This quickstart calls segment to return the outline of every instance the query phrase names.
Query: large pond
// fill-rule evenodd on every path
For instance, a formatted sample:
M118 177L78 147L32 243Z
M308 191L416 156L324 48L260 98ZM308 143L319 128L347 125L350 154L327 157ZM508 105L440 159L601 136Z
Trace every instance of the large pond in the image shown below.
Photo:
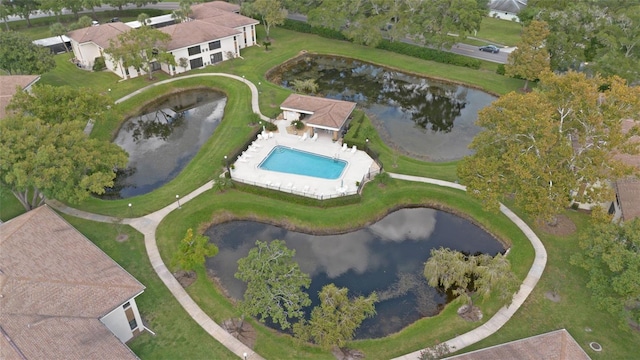
M376 223L359 230L339 235L317 236L291 231L278 227L250 221L234 221L212 226L205 233L219 248L219 254L207 260L206 265L215 275L231 297L241 299L246 288L245 284L234 277L239 259L246 256L257 240L268 241L275 239L284 240L289 248L296 249L295 259L304 272L310 275L312 282L308 291L314 306L318 304L317 294L323 286L332 283L340 287L347 287L351 295L367 295L376 290L380 300L376 305L377 316L365 321L357 333L356 338L378 338L397 332L420 318L438 314L447 297L428 285L423 275L424 264L429 257L432 248L446 247L471 254L486 253L493 255L504 251L503 245L489 234L467 220L445 212L427 208L399 209Z
M205 89L196 89L169 95L161 98L142 109L139 115L125 121L114 142L129 153L129 162L126 169L118 172L114 188L108 190L103 198L126 198L150 192L175 178L196 154L213 133L223 117L226 98L222 93Z
M472 153L468 146L473 138L482 129L475 125L478 111L497 98L481 91L463 86L407 74L356 60L329 56L304 55L270 73L270 79L288 88L293 80L315 79L319 87L318 96L355 102L367 113L387 144L415 158L432 161L450 161L459 159Z

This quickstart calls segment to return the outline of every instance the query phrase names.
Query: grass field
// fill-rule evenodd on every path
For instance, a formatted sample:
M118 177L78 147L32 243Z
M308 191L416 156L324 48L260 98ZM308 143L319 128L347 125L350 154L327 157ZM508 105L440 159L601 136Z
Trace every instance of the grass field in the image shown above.
M361 203L327 209L233 190L221 194L209 191L168 216L159 227L158 242L163 258L168 260L188 226L201 229L216 218L239 217L274 221L304 229L346 229L372 222L393 206L446 204L451 208L471 216L502 238L512 240L515 246L510 258L521 279L531 263L532 251L517 232L498 215L484 212L476 202L459 192L423 185L392 181L388 186L367 185ZM637 355L635 346L640 343L640 334L620 330L609 314L596 309L585 286L587 275L583 270L569 264L568 257L578 250L577 234L558 238L538 231L550 257L543 278L527 301L502 330L472 348L492 345L561 328L567 328L593 359L630 359ZM141 235L127 227L123 230L114 224L99 224L73 219L68 220L148 287L140 299L140 308L151 329L159 333L157 337L145 335L128 344L142 358L231 358L230 354L191 321L155 275L148 262ZM134 202L134 215L143 215L166 205L175 200L175 194L184 194L221 173L223 156L232 152L254 130L246 123L250 113L248 89L237 81L208 77L200 79L187 79L150 90L116 107L110 122L97 125L92 136L110 140L125 116L161 94L183 88L206 86L224 91L229 98L222 123L197 156L175 180L152 193L121 201L89 200L77 206L85 210L118 216L128 216L126 203ZM262 112L269 116L277 114L279 103L288 95L287 91L264 80L266 71L304 51L347 56L427 76L446 78L501 95L522 86L522 82L500 76L489 70L478 71L422 61L416 59L276 28L272 30L273 46L268 52L258 47L243 50L243 58L188 73L209 72L226 72L242 75L260 86ZM353 342L351 346L361 350L371 359L383 359L434 344L477 326L461 321L455 314L455 306L448 306L440 316L419 321L397 334L384 339ZM56 56L59 68L43 76L42 83L93 87L115 99L151 83L144 77L120 82L118 78L108 73L90 73L77 69L68 60L68 55ZM430 164L402 157L387 147L369 130L370 146L377 151L390 171L454 180L456 163ZM254 323L259 334L256 350L268 358L331 358L330 354L315 347L297 344L290 337L278 334ZM198 281L187 290L211 317L218 321L239 314L232 304L220 294L201 268ZM18 212L6 191L0 193L0 216ZM569 211L568 215L577 224L579 232L589 232L588 218L582 214ZM500 306L493 299L481 304L487 319ZM118 231L125 231L131 236L127 242L117 243L113 240ZM604 352L596 353L588 349L589 341L597 341L604 346ZM557 304L547 299L544 293L551 290L559 292L561 299ZM166 79L166 75L158 74L156 81Z
M515 46L519 42L522 28L522 24L513 21L501 20L489 17L484 17L481 24L480 29L474 37L487 40L488 43L510 46Z

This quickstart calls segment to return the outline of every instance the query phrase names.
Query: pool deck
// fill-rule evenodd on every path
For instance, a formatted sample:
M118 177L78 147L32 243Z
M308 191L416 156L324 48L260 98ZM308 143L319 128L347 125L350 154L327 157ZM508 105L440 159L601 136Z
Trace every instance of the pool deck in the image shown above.
M232 179L248 184L314 198L324 199L357 193L356 182L361 182L367 174L378 169L374 161L366 152L359 150L352 152L351 147L343 152L341 142L333 142L329 134L318 133L318 138L314 140L309 138L301 141L301 136L288 133L286 129L289 121L279 120L274 122L278 125L278 131L273 132L273 136L266 139L256 139L250 148L244 152L234 164L234 169L231 170ZM325 179L309 176L290 174L260 169L258 165L264 160L274 147L280 145L333 158L338 158L347 162L345 169L338 179Z

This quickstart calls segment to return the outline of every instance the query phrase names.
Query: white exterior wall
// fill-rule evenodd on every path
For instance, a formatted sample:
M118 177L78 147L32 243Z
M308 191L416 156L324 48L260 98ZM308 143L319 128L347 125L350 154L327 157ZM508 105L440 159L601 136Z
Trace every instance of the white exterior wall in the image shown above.
M225 38L216 39L198 44L191 45L187 47L182 48L171 51L177 64L179 64L179 58L187 58L187 66L186 68L176 65L174 70L169 64L161 64L161 69L171 75L182 73L191 70L190 60L200 58L203 60L203 67L211 64L211 54L222 53L222 61L228 60L227 52L233 53L235 57L239 56L239 48L236 47L236 43L234 43L233 36ZM189 56L188 48L199 45L201 49L201 53ZM217 49L209 49L209 42L220 40L221 47ZM238 39L240 36L236 36Z
M491 10L489 13L489 16L495 18L503 20L513 21L518 22L520 21L517 15L518 14L508 12Z
M283 116L285 120L292 121L299 120L300 116L300 113L298 112L286 110L284 111L283 112Z
M234 29L237 30L242 33L238 36L238 47L241 49L247 47L256 45L257 41L255 25L250 25L248 26L241 26ZM246 46L245 43L245 37L246 39Z
M109 70L123 79L136 77L140 75L135 68L131 67L129 69L129 75L127 76L125 71L121 65L116 66L109 55L105 53L101 47L92 42L84 43L81 44L72 40L71 43L73 52L75 57L85 69L92 69L95 61L95 58L103 56L105 60L105 64L108 70Z
M125 313L124 304L115 309L100 319L101 322L107 326L114 335L124 343L131 339L135 330L143 331L144 329L137 305L134 297L128 301L136 319L137 327L136 329L131 329Z

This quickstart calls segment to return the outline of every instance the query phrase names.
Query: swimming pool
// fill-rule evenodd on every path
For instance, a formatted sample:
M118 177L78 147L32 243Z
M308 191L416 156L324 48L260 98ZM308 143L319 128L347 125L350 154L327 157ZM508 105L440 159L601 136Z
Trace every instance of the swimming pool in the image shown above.
M336 159L290 148L283 146L275 146L264 160L259 165L260 169L286 173L292 174L309 176L326 179L338 179L343 172L347 164L345 160Z

